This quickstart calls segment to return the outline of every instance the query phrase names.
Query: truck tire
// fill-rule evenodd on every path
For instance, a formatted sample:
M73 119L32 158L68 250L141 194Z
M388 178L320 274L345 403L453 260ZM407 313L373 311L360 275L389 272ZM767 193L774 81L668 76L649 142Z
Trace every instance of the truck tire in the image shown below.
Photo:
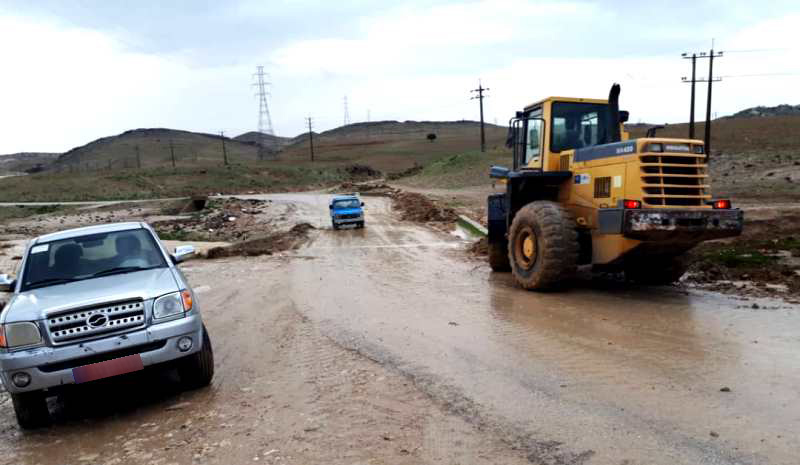
M178 369L180 378L182 383L186 389L196 389L209 385L214 375L214 361L212 345L204 325L203 328L203 342L201 350L183 359Z
M338 227L336 223L334 222L332 222L332 226L333 230L338 230Z
M514 278L519 285L528 290L548 290L560 287L573 278L576 272L579 252L578 235L575 221L571 213L556 202L548 201L534 201L520 209L514 217L509 233L508 257Z
M641 259L626 261L624 265L625 280L636 283L647 285L668 285L677 282L687 270L688 266L683 257L652 257L645 259Z
M511 272L511 266L509 261L508 246L508 241L498 243L496 242L488 242L488 261L493 272Z
M33 391L35 392L10 393L18 424L21 428L26 430L40 428L49 425L51 420L47 405L46 398L43 391Z

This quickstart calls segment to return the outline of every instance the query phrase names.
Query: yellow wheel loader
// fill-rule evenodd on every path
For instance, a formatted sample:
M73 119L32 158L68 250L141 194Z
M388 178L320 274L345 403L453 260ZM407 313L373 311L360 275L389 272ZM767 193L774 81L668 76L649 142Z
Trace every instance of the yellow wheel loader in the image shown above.
M625 273L627 280L649 284L667 284L675 281L687 270L681 256L702 241L740 235L744 218L741 210L732 208L730 200L712 198L707 157L701 140L660 138L651 130L645 138L632 139L623 129L629 113L618 109L620 87L615 83L607 100L551 97L528 106L510 121L508 142L513 152L513 169L493 165L489 175L505 182L506 193L491 194L488 199L488 221L489 262L493 271L511 271L518 284L527 289L542 290L565 286L580 265L591 265L594 270Z

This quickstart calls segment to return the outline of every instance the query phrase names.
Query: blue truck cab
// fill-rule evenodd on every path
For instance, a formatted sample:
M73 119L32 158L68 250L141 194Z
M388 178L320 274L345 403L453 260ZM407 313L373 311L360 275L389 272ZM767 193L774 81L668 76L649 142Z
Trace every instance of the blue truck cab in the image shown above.
M345 225L355 225L356 228L363 228L365 223L363 210L364 202L354 194L349 195L338 195L333 197L330 202L329 207L333 229L335 230Z

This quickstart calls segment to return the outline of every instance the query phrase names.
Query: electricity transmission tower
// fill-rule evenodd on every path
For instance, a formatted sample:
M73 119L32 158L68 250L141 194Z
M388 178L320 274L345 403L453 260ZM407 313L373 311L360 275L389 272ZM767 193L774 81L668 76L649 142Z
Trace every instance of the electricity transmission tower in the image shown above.
M314 157L313 136L313 120L310 116L306 118L307 122L307 125L309 133L310 151L311 161L314 162Z
M343 100L344 108L344 112L343 125L347 125L350 124L350 117L349 113L347 96L345 95Z
M256 87L256 95L259 100L258 133L258 156L259 160L263 160L266 152L265 148L266 144L266 139L265 134L274 135L272 123L267 100L267 97L271 95L266 87L272 84L265 79L269 77L263 70L263 66L257 66L257 72L253 75L256 81L253 85Z
M483 94L484 92L489 90L489 88L483 88L481 83L479 79L479 87L470 91L472 92L477 92L477 96L470 97L473 99L478 99L480 108L480 121L481 143L481 152L485 152L486 147L485 136L484 123L483 100L485 97Z

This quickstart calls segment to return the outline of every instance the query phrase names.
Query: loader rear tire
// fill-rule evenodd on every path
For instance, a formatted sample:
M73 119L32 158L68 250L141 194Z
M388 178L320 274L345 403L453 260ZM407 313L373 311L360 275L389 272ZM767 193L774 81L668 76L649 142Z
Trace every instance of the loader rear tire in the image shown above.
M625 280L640 284L651 285L668 285L677 282L687 270L688 266L683 257L668 257L664 258L652 257L647 259L641 259L626 262L624 266Z
M549 290L563 287L576 274L579 251L578 235L574 218L571 213L556 202L548 201L535 201L521 208L514 217L509 233L508 256L514 278L519 285L528 290Z
M508 246L508 241L498 243L488 242L488 261L493 272L511 272L511 266L509 261Z

